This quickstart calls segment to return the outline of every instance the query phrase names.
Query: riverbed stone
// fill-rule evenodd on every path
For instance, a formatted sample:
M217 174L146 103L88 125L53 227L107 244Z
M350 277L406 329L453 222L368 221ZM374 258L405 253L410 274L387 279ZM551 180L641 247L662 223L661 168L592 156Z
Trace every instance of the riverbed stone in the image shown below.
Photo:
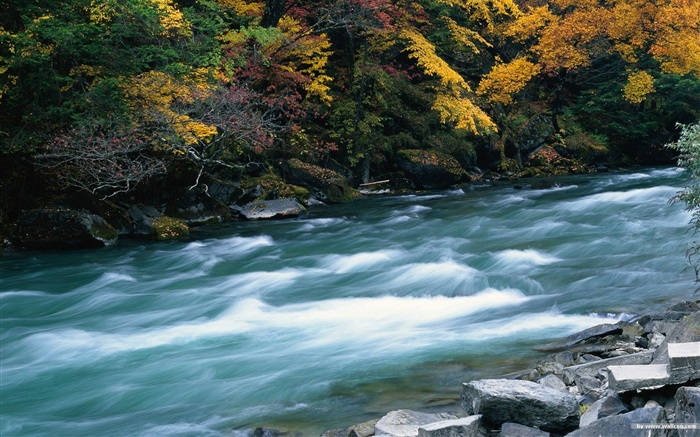
M671 375L671 381L674 383L683 383L689 380L700 378L700 342L685 342L681 343L667 343L667 351L669 358L669 371Z
M511 422L502 424L498 437L550 437L550 433L538 429L515 423L509 423Z
M378 421L378 419L363 422L352 426L348 428L349 432L348 437L369 437L375 435L375 427Z
M418 437L486 437L488 434L487 430L483 424L481 415L474 415L466 417L427 424L418 428Z
M447 413L438 413L436 414L412 411L412 410L401 409L389 413L382 417L375 425L375 436L380 437L417 437L420 426L442 421L456 419L457 416Z
M605 417L595 421L584 427L565 435L568 437L599 437L603 436L628 437L636 437L640 436L649 437L666 437L668 434L666 429L652 429L646 430L634 429L640 424L667 424L665 410L661 407L655 407L651 408L642 408L623 414Z
M566 337L562 340L545 345L537 348L538 350L549 351L568 349L578 344L605 336L623 334L623 328L616 324L602 324L584 330Z
M578 425L582 428L589 425L595 421L605 417L616 415L627 412L629 409L620 398L617 394L613 394L604 397L596 401L588 407L586 411L582 414Z
M508 422L513 422L550 431L563 431L575 428L578 424L578 405L575 398L571 394L554 389L529 381L524 381L501 379L484 379L463 384L461 395L462 401L462 406L468 414L482 414L486 420L498 425Z
M692 437L700 435L700 388L696 387L681 387L676 391L675 398L676 403L675 410L675 423L680 424L693 424L699 427L695 429L678 430L679 437Z

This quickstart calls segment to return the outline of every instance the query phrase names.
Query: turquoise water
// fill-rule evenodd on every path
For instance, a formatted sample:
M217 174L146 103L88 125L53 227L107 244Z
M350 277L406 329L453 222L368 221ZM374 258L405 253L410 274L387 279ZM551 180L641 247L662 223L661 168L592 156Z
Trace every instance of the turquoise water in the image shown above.
M667 202L687 181L679 169L667 168L560 178L556 188L536 191L521 180L522 189L473 185L437 193L376 198L345 205L313 209L308 217L288 221L235 223L195 231L193 241L159 243L125 242L104 249L74 252L10 253L0 258L2 289L0 296L0 434L4 436L245 436L256 426L272 426L304 436L378 417L395 408L459 412L458 398L461 382L522 369L541 357L531 347L600 323L611 322L667 307L669 303L692 297L694 275L685 269L690 213Z

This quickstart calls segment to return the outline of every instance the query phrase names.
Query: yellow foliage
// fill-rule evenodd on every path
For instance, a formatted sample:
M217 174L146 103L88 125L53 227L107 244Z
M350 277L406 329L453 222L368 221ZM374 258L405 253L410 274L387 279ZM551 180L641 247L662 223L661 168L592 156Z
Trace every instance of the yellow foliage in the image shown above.
M493 29L495 21L496 15L508 16L512 16L516 17L520 15L520 10L516 3L512 0L437 0L441 3L450 6L459 7L468 13L471 19L485 24L488 29Z
M474 54L478 54L481 52L475 43L475 41L488 47L492 47L492 45L487 41L477 32L459 25L455 21L448 17L442 17L453 39L461 43Z
M146 122L156 121L165 122L171 126L185 145L192 145L201 142L208 142L217 132L217 128L191 119L188 115L179 113L173 108L176 102L187 104L206 97L212 88L205 80L207 76L200 70L196 70L193 74L185 80L181 81L163 72L150 71L139 75L128 81L123 90L134 111L142 116Z
M476 92L480 95L485 95L491 101L495 103L509 104L513 102L513 96L524 88L532 77L538 74L541 70L538 66L523 58L518 58L506 64L498 64L482 79Z
M249 1L241 0L216 0L216 3L222 7L233 11L237 16L246 17L250 17L261 16L264 11L264 2Z
M90 18L90 22L94 24L102 24L111 22L117 13L113 3L109 1L101 0L91 0L88 12Z
M642 71L637 71L629 73L628 77L628 81L623 90L624 98L633 103L640 103L645 100L647 95L655 91L654 84L654 78L649 73Z
M549 24L558 22L558 17L550 11L547 5L531 9L531 10L517 18L507 29L504 33L518 41L522 42L528 39L539 35L542 30Z
M159 21L163 30L160 35L171 37L181 36L182 37L188 37L192 36L192 32L190 23L185 18L181 11L177 9L171 0L150 0L154 7L157 9L160 14Z
M496 130L496 126L487 114L479 108L466 96L471 90L469 86L459 73L454 70L442 59L435 53L435 46L419 33L412 30L405 30L401 32L401 36L406 42L410 58L415 59L418 65L429 75L436 77L440 83L436 99L432 107L439 115L443 123L451 122L457 129L465 129L475 133L486 131Z

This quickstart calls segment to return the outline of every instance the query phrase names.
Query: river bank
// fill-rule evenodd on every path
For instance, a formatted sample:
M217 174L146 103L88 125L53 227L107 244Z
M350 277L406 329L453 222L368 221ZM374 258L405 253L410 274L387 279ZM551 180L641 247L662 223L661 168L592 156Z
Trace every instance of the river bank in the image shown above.
M321 437L481 437L489 435L503 437L540 437L559 436L582 437L609 436L623 437L646 436L694 436L700 426L700 309L697 301L683 301L672 306L660 314L648 314L627 322L599 325L568 336L559 341L540 346L538 350L553 352L540 360L533 368L502 377L465 382L461 392L463 411L458 416L449 412L428 413L405 410L393 411L375 420L323 433ZM258 429L252 434L264 436L287 435L270 429Z

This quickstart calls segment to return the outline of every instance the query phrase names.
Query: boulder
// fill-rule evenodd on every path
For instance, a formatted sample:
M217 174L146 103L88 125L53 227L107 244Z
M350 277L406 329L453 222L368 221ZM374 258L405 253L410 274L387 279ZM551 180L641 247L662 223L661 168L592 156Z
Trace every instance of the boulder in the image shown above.
M245 218L249 220L292 218L297 217L306 212L306 208L299 204L296 199L276 199L274 200L268 200L251 202L238 209L238 212Z
M398 152L397 157L397 161L398 165L415 184L419 188L429 189L446 188L462 182L468 182L470 179L468 174L452 156L436 151L421 150L409 149Z
M476 415L463 418L443 421L425 425L419 428L418 433L418 437L487 437L488 433L481 420L482 415Z
M675 411L675 424L692 424L697 427L700 427L700 399L700 388L696 387L680 387L677 391L675 395L676 406ZM700 429L696 428L690 429L680 429L680 426L678 430L679 437L688 437L700 435Z
M580 419L579 426L582 428L589 425L593 422L602 418L615 415L626 412L629 410L617 395L608 395L596 401L588 407L588 408L583 414Z
M501 430L497 437L550 437L550 433L534 428L519 424L515 423L504 423L501 428Z
M593 422L586 426L566 435L566 437L597 437L604 436L627 437L636 437L640 436L649 437L663 437L667 436L667 429L645 429L640 427L644 424L667 424L665 410L661 407L654 407L652 408L643 408L635 410L625 414L606 417Z
M513 422L550 431L565 431L575 428L578 424L578 404L573 396L568 393L546 387L530 381L525 381L501 379L485 379L464 384L461 394L462 406L468 414L482 414L486 420L496 424L502 424L508 422Z
M352 201L359 193L349 186L346 178L342 175L334 170L303 162L295 158L285 162L282 167L282 172L286 182L308 188L313 196L322 201L333 203L340 203Z
M566 391L567 387L561 379L557 376L553 374L549 374L538 380L536 382L546 387L561 391Z
M442 421L456 419L457 417L451 414L445 413L434 414L419 412L408 410L397 410L389 413L381 418L375 425L375 436L388 437L417 437L420 427L429 424Z
M21 211L13 237L14 245L29 249L73 249L102 247L115 242L118 236L118 232L100 216L95 215L83 210L61 209L37 209Z
M649 364L647 365L612 365L607 368L608 374L609 388L616 392L621 392L646 389L660 386L670 382L670 377L667 364Z
M609 335L618 335L623 333L623 328L615 324L602 324L584 330L569 336L559 341L548 344L537 348L538 350L547 351L554 351L568 349L578 344Z
M127 234L137 237L151 237L155 232L154 225L154 221L162 216L154 207L139 205L131 205L128 210L128 213L132 224L130 232Z
M567 385L574 384L578 376L585 375L596 377L601 370L611 365L639 365L648 364L652 361L654 354L654 350L643 351L643 352L605 359L593 361L565 368L563 372L564 381Z
M196 226L211 223L217 223L230 218L231 212L226 205L210 196L206 185L201 184L193 188L185 190L178 196L175 204L170 206L168 210L170 216L181 220L188 225Z

